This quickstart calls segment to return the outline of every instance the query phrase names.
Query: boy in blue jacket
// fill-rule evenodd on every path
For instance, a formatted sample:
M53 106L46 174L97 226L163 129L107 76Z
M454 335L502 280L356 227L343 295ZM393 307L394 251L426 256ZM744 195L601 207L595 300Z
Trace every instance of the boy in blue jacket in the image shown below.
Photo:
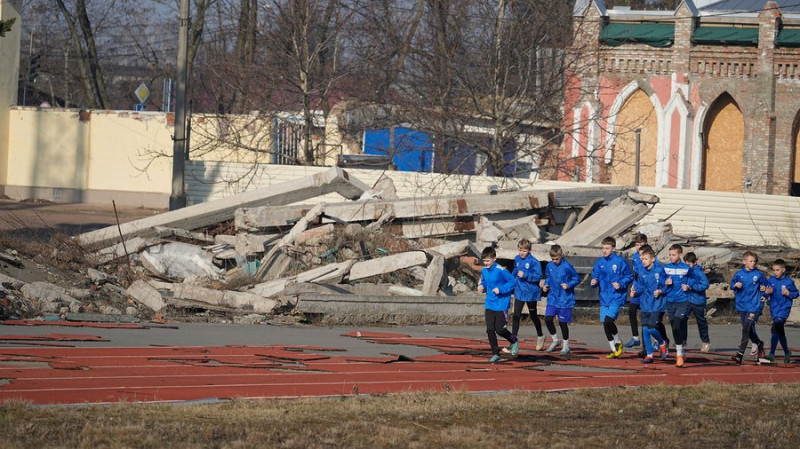
M663 266L666 275L664 292L666 296L668 318L671 325L676 351L676 367L682 367L685 363L684 347L687 336L688 329L689 299L686 291L683 287L687 284L690 267L682 261L683 249L680 244L672 244L669 249L669 262Z
M542 272L540 263L530 252L532 243L526 239L521 239L518 243L518 254L515 258L513 275L516 279L516 286L514 290L514 308L512 318L512 334L517 338L523 309L527 305L528 312L533 323L537 334L536 351L542 350L545 338L542 332L542 328L537 309L537 305L541 298L541 290L539 284L542 278Z
M489 363L495 363L500 360L500 349L498 345L497 334L511 342L511 352L515 355L518 351L518 340L506 327L508 318L507 314L510 304L511 295L516 285L516 279L507 270L496 263L496 250L492 247L487 247L482 252L481 258L484 266L481 273L481 279L478 286L478 291L485 294L485 316L487 333L492 353Z
M639 272L630 293L631 298L637 297L639 298L643 329L643 337L646 354L641 363L652 363L654 350L651 339L656 341L662 359L666 359L667 353L667 343L656 326L662 319L666 309L666 298L663 292L665 285L666 274L663 267L654 265L655 255L653 249L648 247L641 253L642 268Z
M632 334L632 337L630 341L624 345L627 348L635 347L640 345L639 332L638 315L640 306L638 297L631 297L628 309L629 320ZM635 237L635 250L632 256L632 260L634 280L636 279L638 273L642 268L640 251L643 246L647 245L647 236L642 233L638 233Z
M602 241L603 256L596 261L591 274L591 287L599 287L600 318L603 325L605 334L612 352L605 358L612 359L621 356L623 352L623 345L619 337L615 322L622 306L625 302L628 292L628 288L633 280L633 274L626 261L615 252L616 241L612 236L607 236Z
M690 313L695 317L701 341L701 352L709 352L710 348L710 340L706 315L706 303L707 305L706 291L709 286L709 282L701 266L697 264L697 255L693 252L687 252L684 257L684 261L690 268L688 282L683 285L683 290L687 293L689 300L689 307Z
M757 345L757 359L765 358L764 343L757 335L755 326L763 309L762 298L766 288L766 277L756 267L758 260L757 254L747 250L743 255L743 267L735 273L730 283L730 288L734 291L736 311L739 312L742 329L741 339L738 352L732 358L738 364L742 363L745 349L749 339Z
M553 245L549 252L552 261L547 264L545 279L541 280L541 287L544 292L548 292L545 316L545 323L553 341L546 351L551 352L555 350L559 342L554 323L554 317L558 317L559 325L561 330L563 343L560 355L564 356L570 353L569 340L569 330L568 325L572 319L572 312L575 305L575 296L574 289L580 282L580 277L572 265L564 259L562 248L558 245Z
M785 260L777 259L772 264L772 270L773 276L768 279L765 289L769 302L771 315L773 323L771 330L771 345L769 354L767 358L770 362L774 361L775 353L779 341L784 352L784 362L788 364L791 363L791 356L785 332L784 326L791 310L793 299L797 298L800 294L797 289L793 280L785 276L786 268Z

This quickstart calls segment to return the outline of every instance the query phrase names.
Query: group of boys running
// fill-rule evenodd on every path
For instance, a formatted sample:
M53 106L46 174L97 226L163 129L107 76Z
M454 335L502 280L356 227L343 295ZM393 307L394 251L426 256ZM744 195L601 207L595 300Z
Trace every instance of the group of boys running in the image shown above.
M684 255L682 245L675 244L669 247L669 262L661 265L643 233L635 238L636 249L632 258L632 269L623 257L616 253L616 241L612 236L602 239L602 255L594 264L589 285L599 289L600 318L611 352L605 357L611 359L620 357L626 348L644 347L639 354L643 363L653 363L656 353L663 360L668 360L670 343L662 319L666 313L671 327L676 353L675 365L682 368L686 362L685 350L689 315L695 315L700 335L702 352L710 351L710 341L705 313L708 280L694 253L690 251ZM492 353L489 363L499 362L501 351L516 356L519 350L518 332L523 310L526 306L537 333L536 350L543 350L546 338L543 333L536 306L543 293L547 293L545 323L552 342L545 351L554 352L560 344L562 357L570 353L568 323L572 322L572 312L575 306L575 288L580 282L580 275L564 257L562 248L558 245L550 246L550 259L543 274L539 261L531 255L531 243L524 239L519 242L512 273L498 265L494 248L488 246L482 253L483 268L478 290L486 293L485 308L487 331ZM758 256L749 250L743 254L743 267L731 278L730 287L735 295L735 307L740 316L742 336L738 352L731 358L741 365L748 342L752 342L751 354L762 360L774 361L778 342L783 350L785 363L792 363L784 327L794 299L800 295L793 281L785 275L787 264L780 258L771 264L772 276L768 278L756 268ZM769 356L765 353L765 344L757 335L755 326L767 301L772 318L772 338ZM623 345L616 324L617 317L629 298L628 311L633 338ZM512 293L514 300L511 332L506 327ZM510 345L501 349L497 339L498 335L506 339ZM558 319L562 339L558 338L554 321ZM639 331L639 315L642 327L641 338Z

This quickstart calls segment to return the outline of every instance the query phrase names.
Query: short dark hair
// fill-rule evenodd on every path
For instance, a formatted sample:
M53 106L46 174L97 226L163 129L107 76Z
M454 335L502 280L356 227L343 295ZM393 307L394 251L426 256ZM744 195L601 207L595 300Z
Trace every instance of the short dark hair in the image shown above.
M654 252L654 249L648 244L643 244L639 249L639 251L640 253L646 250L649 250Z
M557 244L553 244L555 245L552 245L549 251L549 253L550 257L563 256L563 251L561 246Z
M780 259L776 259L772 264L772 266L779 266L785 269L786 267L786 262L782 259L778 258Z
M683 247L679 244L674 244L670 246L669 250L674 250L680 252L678 253L683 253Z
M642 256L646 255L650 255L651 257L655 258L655 253L653 249L648 244L647 248L645 248L641 249L641 254Z
M610 236L607 236L602 240L601 245L609 245L613 247L616 247L616 240L614 237Z
M642 233L637 233L634 240L636 244L637 243L648 243L648 236Z
M693 252L689 252L684 255L684 261L688 263L697 263L697 257L695 253Z
M490 258L492 259L496 258L496 251L494 247L490 246L488 246L482 251L481 258L484 259Z
M758 260L758 256L755 252L751 251L745 251L743 254L742 258L744 259L750 256L752 256L757 264Z

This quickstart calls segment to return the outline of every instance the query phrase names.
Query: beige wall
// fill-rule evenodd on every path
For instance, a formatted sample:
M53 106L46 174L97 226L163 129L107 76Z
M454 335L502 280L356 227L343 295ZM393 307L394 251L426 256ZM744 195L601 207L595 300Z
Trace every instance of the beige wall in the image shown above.
M9 110L8 159L8 173L4 182L6 195L17 200L36 198L59 202L104 202L114 200L120 204L153 207L167 207L172 175L172 128L165 113L117 111L89 111L16 107Z
M0 171L0 194L2 194L4 182L8 173L8 160L9 106L16 105L17 101L18 78L19 74L20 37L21 21L20 17L21 5L21 0L0 0L0 18L5 21L16 17L16 21L12 26L10 32L6 33L4 37L0 38Z

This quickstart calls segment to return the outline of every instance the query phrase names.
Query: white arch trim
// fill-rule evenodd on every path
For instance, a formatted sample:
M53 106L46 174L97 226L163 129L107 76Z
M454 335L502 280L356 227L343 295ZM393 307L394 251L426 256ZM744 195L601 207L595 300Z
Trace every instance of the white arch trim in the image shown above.
M596 152L599 147L599 125L597 122L597 112L593 104L588 100L573 109L573 128L572 133L573 137L572 148L572 155L575 159L580 156L580 141L583 128L582 125L582 113L585 108L588 112L587 128L587 140L585 173L585 182L591 183L593 174L594 158Z
M691 162L691 179L690 188L694 190L698 190L701 182L702 162L704 148L703 147L703 139L702 132L703 126L708 110L708 106L702 103L695 116L694 124L692 134L692 149L693 147Z
M665 109L665 120L664 149L662 169L658 174L657 185L662 186L668 185L669 179L669 152L672 146L673 115L676 110L679 115L679 120L678 165L676 176L678 188L687 188L690 182L688 178L690 172L690 168L687 157L692 146L689 140L688 124L691 114L691 105L687 103L680 91L674 91L673 95ZM661 159L662 155L658 157Z

